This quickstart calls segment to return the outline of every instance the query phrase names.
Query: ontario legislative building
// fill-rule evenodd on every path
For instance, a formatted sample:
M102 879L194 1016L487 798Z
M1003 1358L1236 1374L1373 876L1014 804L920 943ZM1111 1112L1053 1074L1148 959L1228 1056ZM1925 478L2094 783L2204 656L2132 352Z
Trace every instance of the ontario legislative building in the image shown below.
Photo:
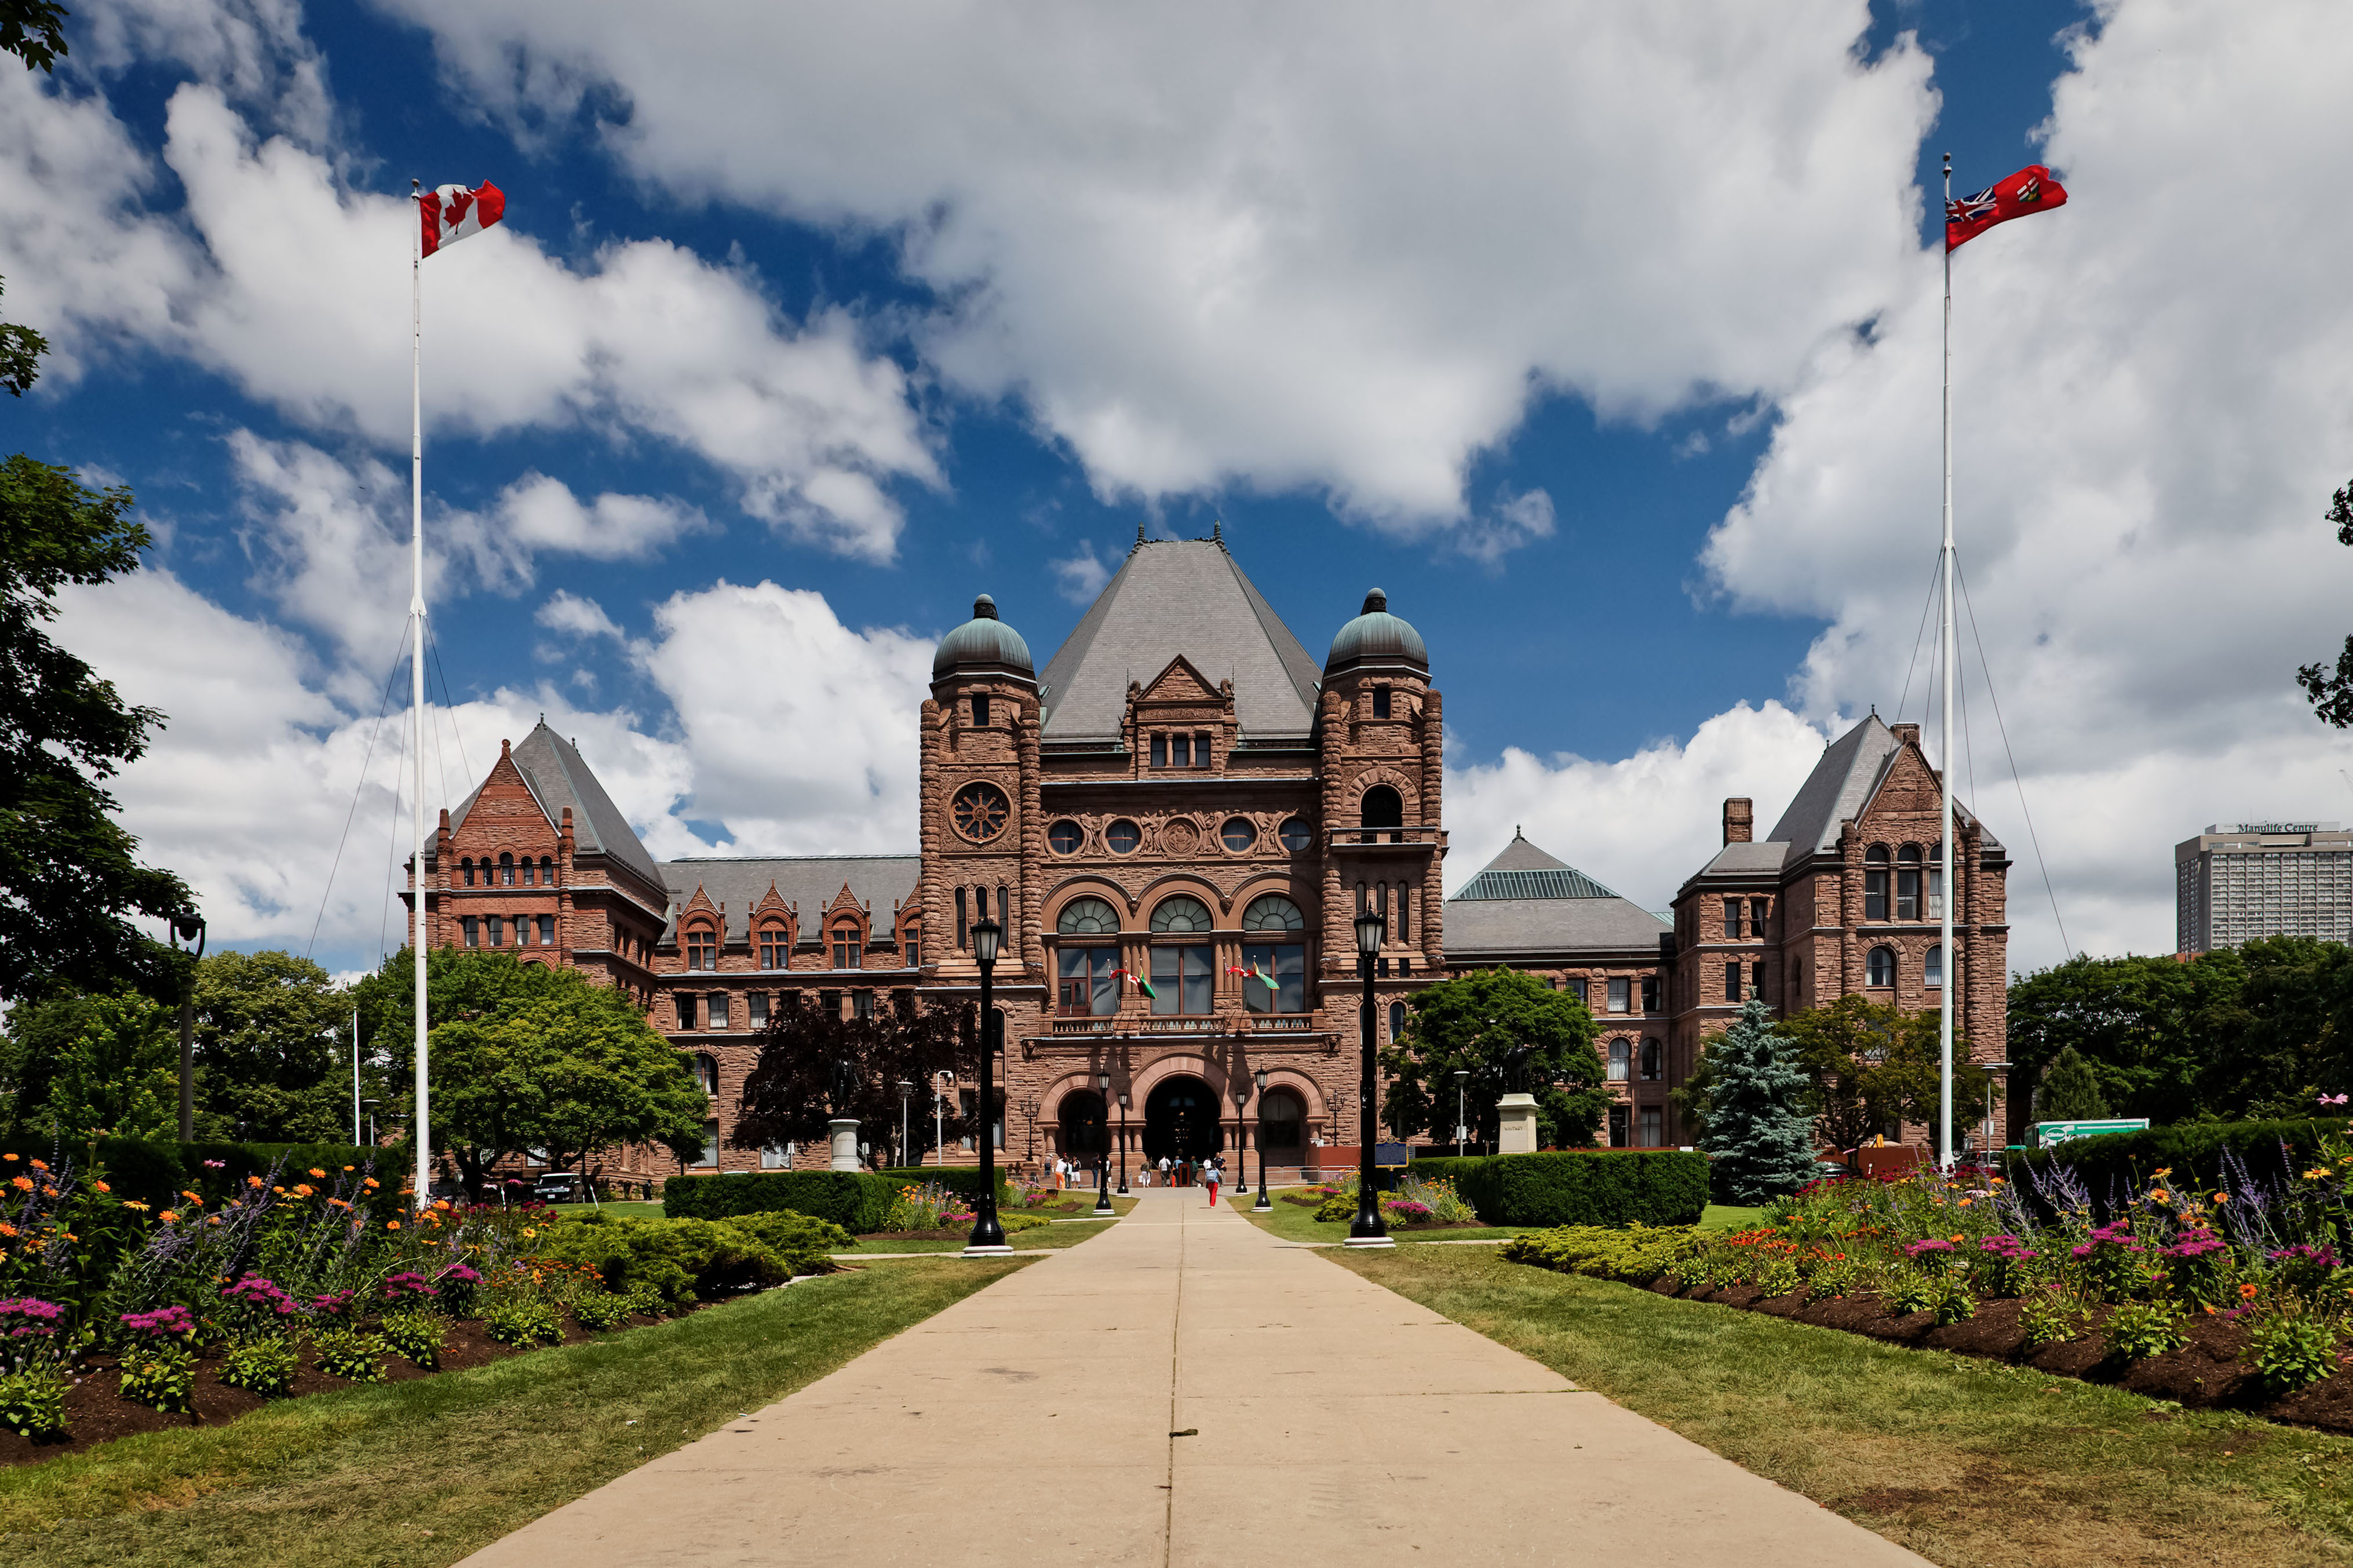
M786 1165L791 1150L736 1151L725 1142L761 1032L782 1007L868 1012L919 996L977 997L970 927L990 915L1005 931L993 985L1005 1017L1003 1150L1008 1162L1250 1151L1277 1167L1313 1163L1316 1148L1355 1144L1362 994L1352 919L1367 906L1387 915L1388 942L1375 964L1375 1026L1386 1043L1417 989L1476 968L1507 965L1580 994L1597 1019L1613 1100L1603 1135L1612 1146L1669 1146L1683 1139L1670 1093L1750 994L1786 1012L1852 994L1923 1009L1949 984L1972 1057L2004 1058L2007 854L1972 813L1957 810L1956 953L1939 951L1938 784L1913 726L1867 718L1832 743L1767 837L1756 838L1749 799L1725 802L1721 851L1683 882L1665 917L1641 908L1518 836L1451 900L1443 897L1442 703L1423 639L1376 589L1317 661L1232 559L1223 540L1140 541L1044 669L988 597L939 643L915 737L921 758L920 843L915 855L654 859L575 747L541 722L443 822L425 858L429 942L571 965L632 993L692 1063L712 1110L700 1170ZM682 1168L668 1152L630 1148L608 1154L607 1176L655 1183Z

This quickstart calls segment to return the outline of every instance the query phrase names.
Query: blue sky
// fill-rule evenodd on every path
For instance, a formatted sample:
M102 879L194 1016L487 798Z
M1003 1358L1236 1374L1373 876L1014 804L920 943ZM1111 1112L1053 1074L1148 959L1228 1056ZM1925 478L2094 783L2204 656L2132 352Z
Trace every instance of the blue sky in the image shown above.
M1514 38L1380 11L1414 45L1328 62L1314 22L1212 10L1201 43L1103 16L1029 41L951 5L928 38L793 8L694 6L648 46L624 7L417 0L305 9L277 0L150 0L70 32L72 67L11 100L21 159L0 252L11 309L58 339L57 372L10 414L16 444L135 488L173 594L75 605L67 623L99 663L175 721L124 800L156 858L189 868L241 945L309 942L338 966L373 959L392 773L378 744L360 816L378 825L324 895L406 602L406 268L356 266L409 177L501 185L510 230L427 263L427 484L442 571L433 626L458 712L431 761L451 787L540 709L572 722L658 852L892 847L909 842L914 655L987 590L1043 659L1142 525L1190 537L1220 518L1239 560L1315 651L1377 582L1430 640L1448 701L1457 882L1525 820L1558 852L1655 904L1707 853L1722 794L1752 793L1769 822L1824 739L1873 704L1894 713L1935 546L1935 216L1941 152L1966 192L2053 151L2076 203L1963 250L1961 518L1991 663L2077 947L2169 944L2168 847L2216 815L2348 813L2326 793L2343 748L2295 710L2286 667L2329 651L2343 568L2310 524L2347 453L2322 367L2284 431L2256 402L2188 406L2201 346L2306 343L2344 327L2325 290L2280 279L2263 322L2202 305L2187 260L2158 279L2132 184L2192 178L2159 155L2241 93L2269 107L2232 120L2283 186L2326 178L2298 148L2337 110L2316 80L2270 68L2290 34L2237 38L2203 84L2168 76L2204 23L2175 6L1961 4L1796 5L1769 33L1707 7L1661 10L1642 30L1573 8ZM2314 602L2255 638L2150 625L2147 572L2198 582L2201 549L2310 578ZM1980 707L1969 760L1997 832L2026 847L2007 762ZM2179 363L2124 363L2134 290L2179 329ZM814 662L829 671L822 699L730 704ZM2207 265L2262 269L2288 236L2272 234ZM2019 946L2046 963L2059 941L2048 920ZM2333 21L2302 46L2323 59L2346 42ZM2260 465L2230 425L2268 426ZM670 332L681 310L732 322Z

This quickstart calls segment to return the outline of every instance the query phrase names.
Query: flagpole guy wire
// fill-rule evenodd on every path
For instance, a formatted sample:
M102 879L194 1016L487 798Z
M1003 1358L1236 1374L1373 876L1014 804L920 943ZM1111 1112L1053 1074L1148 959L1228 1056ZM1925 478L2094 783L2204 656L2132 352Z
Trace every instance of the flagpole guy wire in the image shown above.
M1961 971L1954 943L1954 907L1960 890L1955 875L1955 828L1953 795L1955 637L1952 420L1952 247L1948 238L1943 248L1942 521L1940 641L1944 666L1941 710L1941 866L1940 934L1944 973L1940 988L1939 1167L1949 1172L1954 1164L1953 1142L1955 994ZM1943 156L1944 198L1947 214L1951 204L1951 156Z
M412 178L412 595L410 613L415 633L412 642L412 716L415 742L414 763L412 892L412 952L415 1076L412 1136L415 1147L415 1205L421 1211L430 1201L430 1100L427 1037L427 897L424 875L425 803L426 605L423 588L421 447L421 279L422 244L421 181Z

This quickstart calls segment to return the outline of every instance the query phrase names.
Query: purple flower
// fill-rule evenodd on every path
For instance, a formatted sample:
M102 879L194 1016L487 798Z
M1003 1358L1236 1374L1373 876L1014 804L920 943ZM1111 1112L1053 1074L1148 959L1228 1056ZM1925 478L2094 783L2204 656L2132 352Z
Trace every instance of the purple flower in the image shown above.
M1953 1244L1940 1238L1929 1238L1907 1245L1903 1248L1907 1257L1916 1259L1930 1254L1949 1253L1954 1250Z
M186 1308L176 1305L170 1305L145 1312L120 1314L119 1321L132 1332L156 1337L164 1337L193 1334L196 1324Z
M0 1339L45 1338L54 1335L61 1323L65 1310L61 1305L35 1298L26 1297L16 1299L0 1299Z
M2342 1268L2341 1261L2331 1247L2299 1244L2274 1250L2267 1255L2273 1261L2289 1265L2308 1264L2324 1268Z
M2325 1107L2342 1107L2348 1103L2348 1094L2340 1093L2334 1096L2323 1094L2316 1097L2316 1103Z
M389 1276L383 1281L383 1292L388 1301L396 1302L416 1299L436 1297L440 1293L435 1287L427 1283L424 1276L415 1271L401 1271Z
M290 1296L272 1281L256 1273L248 1272L237 1282L222 1290L223 1300L234 1305L258 1308L281 1317L293 1315L299 1309Z
M226 1169L226 1161L212 1159L208 1159L202 1162L203 1167L206 1169L217 1170Z
M2167 1256L2179 1259L2194 1258L2224 1250L2226 1243L2210 1228L2199 1227L2181 1234L2173 1244L2161 1249Z
M439 1283L447 1285L467 1285L479 1284L482 1276L475 1269L463 1262L452 1264L441 1271L436 1278Z

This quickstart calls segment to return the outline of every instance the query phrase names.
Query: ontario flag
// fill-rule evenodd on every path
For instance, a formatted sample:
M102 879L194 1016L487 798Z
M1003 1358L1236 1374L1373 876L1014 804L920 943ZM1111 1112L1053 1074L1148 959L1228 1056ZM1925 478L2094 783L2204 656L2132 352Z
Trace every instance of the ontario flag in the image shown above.
M1946 202L1947 253L1999 224L2064 205L2068 199L2066 190L2052 177L2047 165L2030 165L1979 193Z
M486 182L475 189L450 184L417 195L421 222L421 257L430 257L444 246L478 233L498 223L503 215L504 196L498 187Z

